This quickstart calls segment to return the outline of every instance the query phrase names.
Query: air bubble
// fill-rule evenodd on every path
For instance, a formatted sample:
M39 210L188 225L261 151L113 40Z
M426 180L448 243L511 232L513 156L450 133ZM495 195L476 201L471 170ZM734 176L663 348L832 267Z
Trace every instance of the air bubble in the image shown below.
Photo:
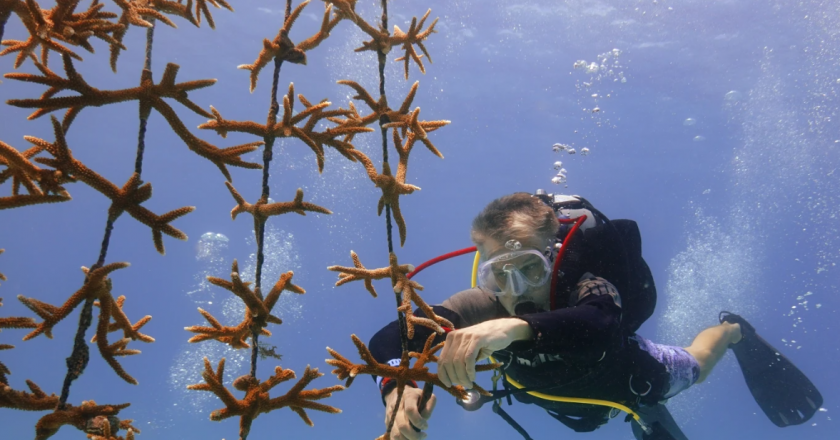
M593 74L598 72L599 68L599 66L597 63L593 62L586 67L587 74L588 73Z
M553 167L554 165L554 169L561 169L562 167L562 162L560 161L555 161Z
M684 120L683 123L684 126L691 126L695 125L696 121L695 119L689 117Z
M510 250L520 250L522 246L522 245L518 240L512 239L508 240L505 244L505 248L506 248Z
M698 135L693 138L694 143L695 142L700 142L705 141L706 138L705 137L701 135Z
M576 153L576 150L573 148L567 148L567 150L565 150L569 153L568 154L572 155Z
M585 147L584 147L580 150L580 154L583 156L587 156L590 152L589 148Z
M596 113L600 112L600 108L599 107L595 107L592 109L592 113Z
M564 175L557 175L551 179L552 183L557 184L557 185L565 183L567 181L567 177Z
M627 82L626 78L622 77L620 81L621 83L625 83Z
M566 149L566 147L564 144L558 143L554 143L556 144L553 144L552 148L554 152L558 152L562 151Z
M724 96L725 101L730 102L736 102L741 100L742 94L736 90L732 90L732 91L727 92Z

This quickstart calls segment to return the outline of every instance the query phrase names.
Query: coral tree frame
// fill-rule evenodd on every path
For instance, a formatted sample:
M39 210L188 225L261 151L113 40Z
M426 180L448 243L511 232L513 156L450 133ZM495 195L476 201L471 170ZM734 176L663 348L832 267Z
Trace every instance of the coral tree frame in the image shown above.
M190 100L189 93L214 85L215 79L176 82L179 66L169 63L156 83L151 69L155 29L160 23L176 28L175 18L199 27L203 18L212 29L216 28L209 6L234 10L223 0L112 0L116 12L105 11L105 4L94 0L86 10L79 9L80 0L57 0L52 9L45 9L35 0L0 0L0 40L7 22L14 14L29 33L23 40L2 40L0 56L13 54L15 70L30 61L39 73L7 73L4 78L47 86L41 97L8 100L8 105L32 109L31 120L63 109L62 118L52 117L53 141L26 135L31 147L22 151L0 140L0 186L10 181L11 195L0 195L0 210L71 201L68 185L81 182L110 199L99 256L91 268L83 268L84 282L60 307L22 294L17 298L38 317L0 317L0 329L30 329L24 341L43 335L51 339L53 329L78 308L82 309L60 396L45 393L34 381L26 380L29 391L14 390L8 381L9 369L0 362L0 408L49 412L37 422L35 439L47 439L65 425L76 427L93 440L130 440L140 431L118 415L129 403L100 405L91 400L68 404L72 382L82 375L90 359L85 333L93 322L95 307L99 310L93 339L101 356L123 381L138 384L117 359L141 353L128 345L135 341L150 343L155 339L141 332L151 315L132 322L124 312L125 296L114 297L112 276L130 265L126 262L106 262L115 223L125 212L151 229L155 250L164 255L163 234L183 241L188 237L171 223L195 209L187 205L159 215L142 205L152 197L152 185L142 179L147 122L152 110L158 112L189 149L219 168L235 204L230 217L245 213L252 215L257 246L257 264L253 283L244 281L235 260L228 278L208 277L209 282L239 297L247 310L241 323L226 326L205 310L198 309L209 325L184 328L193 334L190 343L214 340L238 349L251 349L251 373L233 380L233 388L246 394L240 400L224 385L224 357L214 365L205 357L201 383L188 386L192 390L213 392L226 406L210 414L213 421L239 416L239 439L245 440L257 415L286 407L297 413L306 424L313 425L306 409L337 414L341 410L318 401L346 388L359 373L395 379L399 400L411 380L444 387L428 367L444 343L435 345L431 336L419 354L407 349L416 325L429 327L439 334L451 323L436 315L417 293L423 287L406 276L414 267L398 263L392 236L392 216L403 246L408 234L399 199L421 188L406 183L409 156L418 141L440 158L444 157L427 135L450 123L445 120L421 121L419 108L411 108L419 83L415 82L398 109L389 106L385 91L385 64L392 49L399 48L406 81L412 61L425 74L424 58L432 63L424 42L435 30L436 19L426 26L431 9L420 18L414 17L405 33L397 26L389 33L387 1L381 0L382 13L379 22L372 25L355 12L356 0L326 0L319 32L295 44L291 28L310 0L292 6L292 0L286 0L283 24L273 40L265 39L254 63L237 66L249 72L250 90L255 90L261 72L273 62L270 102L266 123L225 119L216 107L205 110ZM266 357L258 338L272 335L266 326L283 322L271 311L284 291L303 295L304 289L292 283L293 272L284 272L264 296L263 277L265 224L272 217L290 213L332 214L329 209L305 200L300 188L291 202L270 202L269 183L274 144L278 138L297 138L314 153L319 172L324 170L325 147L333 148L345 158L361 165L373 184L383 192L376 211L385 214L389 266L368 270L351 250L354 267L330 266L340 274L336 286L360 279L375 298L373 280L389 278L394 291L401 334L402 360L398 367L378 363L355 334L351 337L364 363L356 364L329 347L334 374L346 384L307 390L312 381L324 374L308 366L299 380L284 394L271 398L272 388L297 377L294 371L277 366L264 382L257 378L258 357ZM290 83L286 94L278 101L279 77L282 63L306 64L307 54L327 39L332 30L343 21L356 26L369 37L355 51L375 51L378 60L379 98L375 98L353 79L338 82L351 88L369 112L361 111L351 100L347 108L330 109L331 101L311 102ZM136 100L139 108L139 130L134 171L123 184L113 183L75 158L66 138L76 117L87 107L108 105ZM119 56L127 49L123 41L129 26L146 28L145 58L139 87L106 91L89 84L74 65L82 60L77 47L92 53L94 39L109 45L111 69L116 73ZM261 140L229 147L218 147L194 135L171 105L171 99L208 120L198 129L213 130L223 138L230 132L250 133ZM263 170L260 197L251 204L232 183L228 166ZM378 123L382 142L383 161L380 167L352 144L355 136L372 131ZM262 147L262 164L245 161L241 156ZM60 55L63 75L49 66L51 51ZM389 132L398 158L395 173L389 162ZM454 387L445 391L464 398L464 388ZM392 416L382 437L387 440L394 421ZM425 318L412 314L412 303L424 312ZM120 331L122 337L113 342L108 335ZM12 349L12 345L0 344L0 350Z

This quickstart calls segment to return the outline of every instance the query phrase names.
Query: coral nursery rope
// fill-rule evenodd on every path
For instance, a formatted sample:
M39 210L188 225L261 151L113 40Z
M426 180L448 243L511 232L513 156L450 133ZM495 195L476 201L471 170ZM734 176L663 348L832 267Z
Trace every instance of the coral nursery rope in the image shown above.
M264 138L263 166L261 196L267 201L270 194L269 178L270 174L269 166L273 156L273 148L276 138L273 133L268 133ZM264 250L265 220L256 223L257 249L257 256L255 278L255 293L262 300L261 285L262 269L264 262ZM283 59L275 56L270 106L267 121L267 126L273 126L276 122L279 109L279 103L277 99L279 78ZM259 348L258 339L260 330L256 329L252 331L251 366L250 373L251 377L256 377L257 363ZM291 0L286 0L284 24L291 14ZM241 439L246 440L247 435Z
M142 173L142 166L145 147L145 137L148 118L148 114L144 115L141 108L140 123L138 138L138 144L135 163L135 171L138 175ZM146 19L153 25L147 29L146 36L146 45L144 66L144 70L151 71L153 41L155 25L155 20L153 17Z
M379 81L380 102L383 102L386 96L385 79L385 75L386 55L380 46L377 50ZM408 345L407 324L405 314L397 310L400 333L401 350L403 354L408 353ZM383 126L391 121L384 112L379 118L382 141L383 160L383 164L388 163L387 134L387 129ZM391 209L390 205L385 203L385 212L387 241L389 256L394 250L392 234ZM388 15L387 0L381 0L382 13L381 18L381 29L387 32L388 26ZM387 425L386 434L391 432L394 424L397 411L394 411ZM402 303L402 293L394 291L397 307ZM399 399L402 396L398 396L398 400L395 404L397 408L400 404Z
M87 298L82 308L79 319L79 324L74 339L74 345L70 356L66 359L67 371L63 384L58 409L64 409L70 393L71 383L82 375L89 361L89 349L85 340L85 335L92 322L92 313L94 298ZM114 224L119 214L114 214L109 210L98 259L96 263L89 270L89 274L99 268L103 267L106 259ZM135 171L139 176L141 172L145 146L145 138L148 115L143 115L141 110L135 166ZM147 30L144 66L144 70L151 71L154 30L154 18L148 20L153 24Z

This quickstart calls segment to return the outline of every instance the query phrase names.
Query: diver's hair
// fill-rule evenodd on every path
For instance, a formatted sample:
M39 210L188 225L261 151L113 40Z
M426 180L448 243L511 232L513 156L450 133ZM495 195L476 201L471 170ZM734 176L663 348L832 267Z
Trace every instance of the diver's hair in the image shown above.
M511 239L525 241L532 237L536 237L541 241L546 242L555 236L559 228L559 223L553 209L539 199L527 193L516 193L498 198L489 203L475 218L472 223L471 237L473 242L479 245L488 237L500 242L504 242Z

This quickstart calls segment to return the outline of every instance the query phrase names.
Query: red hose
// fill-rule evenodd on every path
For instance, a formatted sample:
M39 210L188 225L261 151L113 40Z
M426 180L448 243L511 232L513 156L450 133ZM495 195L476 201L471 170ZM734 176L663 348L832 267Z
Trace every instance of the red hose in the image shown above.
M407 274L407 278L411 279L415 275L424 269L432 265L445 260L468 253L476 251L478 249L474 246L472 247L466 248L448 253L434 258L423 263L415 268L415 270Z
M574 219L558 219L559 223L568 224L574 222L574 224L571 229L567 234L558 253L554 262L551 278L550 303L551 310L556 309L556 287L558 280L558 272L560 264L571 239L582 224L587 218L586 214Z

